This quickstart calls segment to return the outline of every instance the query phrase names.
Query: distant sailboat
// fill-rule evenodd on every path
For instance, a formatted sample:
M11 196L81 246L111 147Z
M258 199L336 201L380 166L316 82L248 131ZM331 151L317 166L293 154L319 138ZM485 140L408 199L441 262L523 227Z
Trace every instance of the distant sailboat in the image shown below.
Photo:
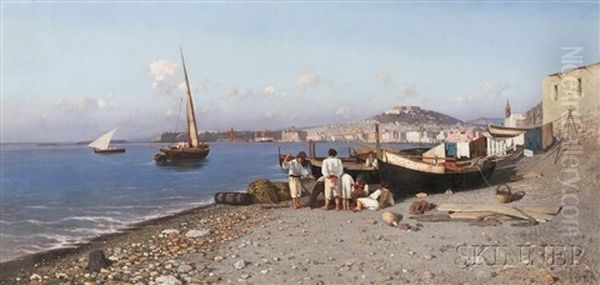
M194 109L192 96L186 67L182 50L180 50L186 86L187 102L187 117L188 137L188 141L180 143L167 147L160 148L160 153L158 153L154 156L154 160L158 163L184 161L194 160L193 161L205 159L210 151L210 146L199 139L195 113Z
M118 129L119 128L115 128L99 137L88 145L88 147L93 148L95 153L101 154L120 153L124 153L126 149L122 148L118 148L112 147L111 148L110 143L115 133Z

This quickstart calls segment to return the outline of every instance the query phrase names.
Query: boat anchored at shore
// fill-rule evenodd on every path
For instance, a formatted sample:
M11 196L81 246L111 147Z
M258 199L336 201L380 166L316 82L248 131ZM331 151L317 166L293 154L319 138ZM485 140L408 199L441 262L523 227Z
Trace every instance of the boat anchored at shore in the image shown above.
M118 148L110 146L110 143L114 135L118 128L116 128L102 135L92 142L87 146L94 149L94 153L99 154L111 154L124 153L126 149L122 148Z
M382 182L388 185L391 190L400 195L408 194L421 191L440 192L449 188L454 189L465 189L474 188L486 184L496 168L496 163L491 157L483 158L484 157L467 160L458 160L450 158L428 158L423 155L428 150L425 148L418 148L395 153L387 151L383 151L382 156L378 163ZM427 160L439 160L433 162Z
M182 142L166 147L160 148L160 153L155 154L154 159L158 164L162 164L171 162L186 161L199 161L207 157L210 151L210 146L199 139L198 131L190 85L184 59L183 53L181 50L181 57L185 79L187 99L187 112L188 142Z

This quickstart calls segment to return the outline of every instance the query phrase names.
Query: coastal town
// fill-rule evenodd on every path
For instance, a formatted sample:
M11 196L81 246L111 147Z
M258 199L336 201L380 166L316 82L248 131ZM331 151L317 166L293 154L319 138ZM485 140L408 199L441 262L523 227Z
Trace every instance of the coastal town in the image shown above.
M0 1L1 76L0 85L0 285L135 285L282 284L311 285L475 284L600 285L600 162L600 3L596 1L500 3L330 2L257 3L185 1L116 3L26 2Z

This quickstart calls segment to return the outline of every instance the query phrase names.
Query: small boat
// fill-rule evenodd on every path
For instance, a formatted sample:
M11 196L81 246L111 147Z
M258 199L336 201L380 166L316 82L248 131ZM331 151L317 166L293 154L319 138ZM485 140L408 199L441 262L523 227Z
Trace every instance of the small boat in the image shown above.
M352 176L355 181L358 177L362 177L365 181L366 184L376 184L380 182L380 177L377 168L373 167L366 166L363 160L358 157L350 157L346 158L341 158L344 169L344 173L348 173ZM312 174L317 178L322 176L322 165L324 158L307 158L307 161L309 161Z
M509 138L518 136L526 132L531 129L529 128L517 128L500 126L489 124L487 126L488 131L490 135L496 138Z
M349 157L340 158L342 161L344 168L344 172L350 174L355 181L360 176L364 178L367 184L375 184L380 182L379 175L376 168L366 166L365 161L366 157L368 157L368 152L364 154L357 154L355 149L349 147L348 149ZM328 157L310 157L315 153L314 142L310 142L309 145L309 156L302 162L303 167L310 167L311 173L317 178L322 177L322 161ZM278 148L278 162L281 167L286 155L281 153L281 147ZM289 159L295 159L295 156L291 155Z
M122 148L118 148L110 146L110 143L114 135L118 128L116 128L102 135L92 142L87 146L94 149L94 153L101 154L109 154L124 153L126 149Z
M433 192L442 192L449 188L457 190L462 189L475 188L485 184L493 173L496 166L496 162L490 158L479 158L463 161L446 158L440 163L431 163L423 161L422 155L428 149L420 148L393 153L388 151L383 151L382 159L378 159L379 172L382 182L386 184L395 193L400 195L422 191Z
M255 140L256 142L261 143L270 143L275 141L274 137L257 137Z
M154 159L158 164L163 164L171 162L188 161L197 161L202 160L207 157L210 151L210 146L199 139L197 124L196 119L188 76L182 50L181 53L181 57L185 79L187 99L187 116L188 138L188 142L182 142L166 147L161 147L159 153L155 154Z

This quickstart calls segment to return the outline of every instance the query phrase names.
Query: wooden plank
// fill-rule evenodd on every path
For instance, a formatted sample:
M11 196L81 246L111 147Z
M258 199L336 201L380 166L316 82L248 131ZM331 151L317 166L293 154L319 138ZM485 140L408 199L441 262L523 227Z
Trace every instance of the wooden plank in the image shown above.
M551 220L554 216L555 215L539 213L534 212L524 211L525 213L535 219L537 222L544 223Z
M561 207L559 206L525 206L521 207L515 207L518 209L531 213L531 212L544 214L555 215L560 211Z
M439 211L467 212L485 212L487 211L496 213L521 219L529 220L532 219L514 208L502 205L473 204L442 203L438 207Z
M499 215L496 213L487 211L485 212L460 212L450 213L449 215L451 219L461 219L476 220L480 220L486 217L497 215Z
M410 216L409 218L417 221L424 222L442 222L449 221L451 220L449 215L444 213L439 213L437 214L427 214Z
M539 222L546 222L552 219L553 215L557 214L560 210L560 206L529 206L514 208L504 205L473 204L444 203L439 205L437 209L441 211L464 213L465 212L492 212L498 214L509 216L521 219L529 220L532 218ZM455 217L461 216L459 215Z

